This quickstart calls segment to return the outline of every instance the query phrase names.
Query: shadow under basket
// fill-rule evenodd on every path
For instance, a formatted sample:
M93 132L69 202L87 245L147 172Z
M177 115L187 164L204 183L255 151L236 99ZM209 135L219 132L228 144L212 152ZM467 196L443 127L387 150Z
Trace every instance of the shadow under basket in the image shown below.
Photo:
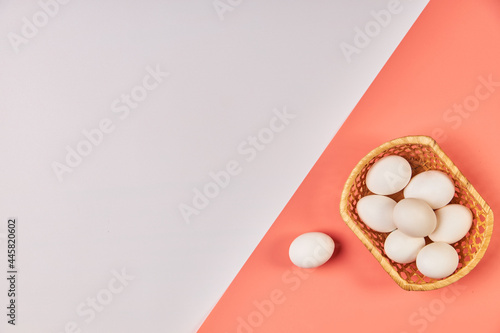
M432 138L425 136L406 136L383 144L372 151L361 160L351 173L344 187L341 198L340 208L341 216L349 227L378 261L384 269L400 287L406 290L431 290L443 287L457 281L471 271L484 255L490 240L493 228L493 212L484 200ZM415 262L404 264L397 263L388 258L384 252L384 242L389 233L382 233L374 231L364 224L359 217L356 210L357 203L363 196L374 194L366 188L366 175L371 166L380 159L389 155L396 155L406 158L412 167L412 176L427 170L438 170L448 174L455 184L456 191L451 203L461 204L469 208L473 215L472 225L466 236L452 245L456 250L459 256L459 265L453 274L443 279L433 279L425 276L418 271ZM404 197L401 191L388 197L398 201Z

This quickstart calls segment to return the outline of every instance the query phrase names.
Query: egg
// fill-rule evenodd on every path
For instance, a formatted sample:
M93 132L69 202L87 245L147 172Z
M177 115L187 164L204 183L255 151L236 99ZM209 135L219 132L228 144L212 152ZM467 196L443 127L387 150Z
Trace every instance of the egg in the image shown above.
M425 237L435 230L437 221L436 216L432 208L423 200L411 198L406 198L399 201L394 208L393 215L393 219L396 227L409 236L414 237Z
M450 204L435 211L437 219L437 224L436 229L428 236L431 240L436 242L441 241L451 244L457 242L465 236L471 227L473 218L471 211L465 206L457 204Z
M394 261L403 264L412 262L416 260L417 255L421 249L425 246L425 239L422 237L411 237L399 230L395 230L389 234L384 243L384 250L387 256Z
M394 155L389 155L375 162L368 171L366 177L366 186L373 193L381 195L388 195L393 194L403 189L410 181L412 172L411 167L408 161L402 157Z
M389 232L397 228L396 227L393 221L393 210L397 202L388 197L380 195L368 195L359 200L356 207L357 209L358 215L365 224L372 229L379 232Z
M434 209L438 209L445 206L453 199L455 192L455 187L453 181L448 176L448 175L440 171L434 170L428 170L413 177L404 190L404 198L415 198L424 200Z
M452 274L458 266L459 262L459 256L455 249L449 244L442 242L435 242L427 245L418 253L416 260L416 264L419 271L425 276L436 279L444 278Z
M334 252L335 244L332 238L325 233L317 232L309 232L301 235L294 239L289 248L289 257L293 264L302 268L314 268L322 265L330 259Z

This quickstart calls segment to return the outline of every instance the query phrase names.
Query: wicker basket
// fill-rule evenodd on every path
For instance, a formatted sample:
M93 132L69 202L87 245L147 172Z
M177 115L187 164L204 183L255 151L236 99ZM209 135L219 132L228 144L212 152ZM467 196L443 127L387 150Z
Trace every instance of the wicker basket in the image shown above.
M405 290L432 290L446 286L458 280L470 272L477 264L483 256L491 238L493 226L493 212L479 194L432 138L425 136L408 136L385 143L372 151L359 162L350 175L344 187L341 198L340 209L341 215L346 223L398 285ZM356 206L359 199L372 193L367 189L365 180L368 169L378 160L389 155L398 155L407 159L412 167L412 176L430 169L443 171L453 179L456 189L455 196L451 202L467 206L473 214L473 221L472 226L466 236L456 243L452 244L459 254L459 264L457 270L447 278L441 279L432 279L425 276L418 271L415 262L407 264L400 264L393 261L386 256L383 249L384 243L388 233L382 233L372 230L361 221L356 210ZM402 191L390 196L397 201L403 198Z

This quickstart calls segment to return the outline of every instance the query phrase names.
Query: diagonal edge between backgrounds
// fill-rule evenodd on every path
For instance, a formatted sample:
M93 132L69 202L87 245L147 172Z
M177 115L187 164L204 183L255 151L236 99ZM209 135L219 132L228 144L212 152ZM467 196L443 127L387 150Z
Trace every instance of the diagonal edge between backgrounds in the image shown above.
M238 272L224 292L204 318L196 331L198 331L203 328L205 323L213 314L214 310L216 310L227 294L230 293L237 283L238 276L241 274L254 254L266 238L266 237L273 229L276 223L286 211L288 206L292 204L294 196L307 179L312 171L328 149L331 146L335 143L335 138L339 132L341 132L344 125L352 116L352 112L356 109L358 104L362 101L373 85L377 82L379 78L393 58L397 57L400 49L404 47L407 37L416 29L418 29L422 17L432 10L431 5L437 2L437 1L430 0L426 5L415 21L413 23L408 31L398 44L393 52L382 67L374 79L357 102L356 105L336 133L334 133L332 138L320 156L303 179L302 181L276 219L269 228L259 242L256 247L248 257L238 271Z

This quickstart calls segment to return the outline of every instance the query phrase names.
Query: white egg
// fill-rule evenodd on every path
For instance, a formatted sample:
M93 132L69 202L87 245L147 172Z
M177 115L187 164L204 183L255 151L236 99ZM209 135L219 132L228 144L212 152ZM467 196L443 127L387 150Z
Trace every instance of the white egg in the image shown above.
M317 267L327 262L331 257L334 251L335 245L333 239L329 236L320 232L310 232L298 236L291 244L289 250L289 256L292 263L301 268L312 268Z
M396 227L409 236L414 237L424 237L433 232L436 226L436 215L430 206L423 200L411 198L406 198L399 201L394 208L393 217Z
M437 242L426 245L418 254L416 260L416 264L419 271L426 276L431 278L438 279L446 277L452 274L458 266L459 262L459 256L455 249L449 244L442 242Z
M415 198L424 200L434 209L438 209L448 204L453 199L455 192L455 187L453 181L448 176L448 175L440 171L434 170L430 170L421 173L413 177L407 186L404 191L404 198Z
M417 255L421 249L425 246L425 239L422 237L411 237L399 230L395 230L389 234L385 241L384 246L384 250L387 256L394 261L403 264L412 262L416 260Z
M383 158L374 163L368 171L366 177L366 184L369 190L375 194L386 195L393 194L403 189L408 183L410 181L412 172L411 167L408 161L402 157L394 155L390 155Z
M451 244L457 242L465 236L471 227L473 218L471 211L467 207L457 204L450 204L435 211L437 219L437 224L436 228L429 236L430 239L436 242L441 241Z
M380 195L368 195L359 200L356 207L358 214L362 221L372 229L379 232L389 232L397 228L396 227L393 221L393 210L397 202L388 197Z

